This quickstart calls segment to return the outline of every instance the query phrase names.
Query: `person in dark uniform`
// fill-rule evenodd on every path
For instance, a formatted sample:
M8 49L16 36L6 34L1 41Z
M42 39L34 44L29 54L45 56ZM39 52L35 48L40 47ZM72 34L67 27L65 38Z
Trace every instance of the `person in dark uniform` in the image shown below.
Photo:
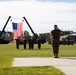
M34 41L32 37L31 40L31 48L34 49Z
M41 49L41 37L39 35L37 40L38 42L38 49Z
M16 48L19 49L19 45L20 41L18 37L16 40L15 38L16 42Z
M31 49L31 38L29 37L28 39L29 49Z
M26 45L27 41L25 37L24 42L24 49L26 49Z
M54 58L58 58L59 48L60 42L60 38L61 30L56 26L58 25L54 25L54 30L51 31L50 36L53 49L53 52Z
M31 36L28 40L29 45L29 49L33 49L34 48L34 44L33 39Z

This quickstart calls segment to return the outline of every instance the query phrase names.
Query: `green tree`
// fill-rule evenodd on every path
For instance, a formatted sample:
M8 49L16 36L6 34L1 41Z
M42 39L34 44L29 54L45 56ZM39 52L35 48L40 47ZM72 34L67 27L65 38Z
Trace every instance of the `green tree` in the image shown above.
M71 31L63 31L62 35L67 35L75 32Z
M38 34L40 35L42 39L46 39L50 38L50 33L40 33L42 34Z

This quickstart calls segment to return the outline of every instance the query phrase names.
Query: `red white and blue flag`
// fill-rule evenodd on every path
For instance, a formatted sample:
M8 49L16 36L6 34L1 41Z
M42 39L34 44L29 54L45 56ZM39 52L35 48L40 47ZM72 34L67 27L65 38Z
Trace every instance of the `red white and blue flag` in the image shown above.
M17 38L22 36L22 31L23 23L22 22L20 23L16 23L12 22L13 30L13 41L16 42L15 39L17 39Z

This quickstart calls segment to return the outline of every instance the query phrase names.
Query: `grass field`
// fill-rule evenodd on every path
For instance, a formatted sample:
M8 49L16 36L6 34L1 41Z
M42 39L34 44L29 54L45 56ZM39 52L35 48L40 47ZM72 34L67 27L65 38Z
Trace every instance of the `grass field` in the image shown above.
M13 58L16 57L27 57L25 58L30 57L52 57L53 56L52 51L52 46L46 43L44 44L42 44L42 46L40 50L37 48L37 45L35 45L33 50L29 50L28 48L28 44L27 47L26 51L23 47L23 44L22 46L21 44L19 49L16 49L15 44L11 43L10 44L6 44L4 45L0 44L0 75L64 75L62 72L55 68L51 66L37 67L12 67ZM70 46L66 45L65 46L63 45L60 46L59 57L76 57L76 45L68 45Z

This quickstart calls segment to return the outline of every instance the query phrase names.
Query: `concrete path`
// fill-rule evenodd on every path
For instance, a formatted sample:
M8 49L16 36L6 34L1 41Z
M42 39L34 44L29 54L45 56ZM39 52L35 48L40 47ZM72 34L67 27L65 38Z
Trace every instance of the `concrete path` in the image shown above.
M76 75L76 58L74 57L75 58L71 57L70 58L64 57L66 58L14 58L13 65L13 67L24 66L53 66L59 69L65 73L67 75Z

